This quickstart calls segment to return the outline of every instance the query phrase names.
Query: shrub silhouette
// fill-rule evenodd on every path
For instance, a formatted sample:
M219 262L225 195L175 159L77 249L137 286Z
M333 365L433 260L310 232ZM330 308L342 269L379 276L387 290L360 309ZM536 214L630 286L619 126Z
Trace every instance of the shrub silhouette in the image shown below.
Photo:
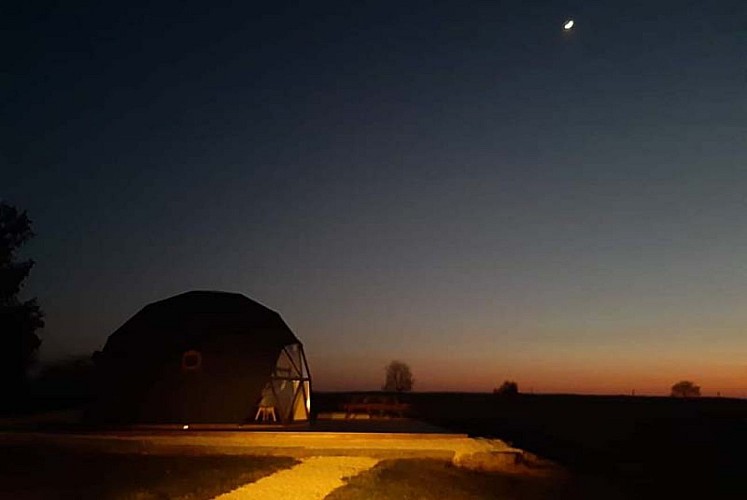
M500 387L494 389L493 392L494 394L504 396L508 396L517 395L519 391L518 390L518 384L514 381L505 380Z
M674 397L688 398L693 397L700 397L700 387L695 384L694 382L686 380L682 381L678 382L671 387L671 396Z

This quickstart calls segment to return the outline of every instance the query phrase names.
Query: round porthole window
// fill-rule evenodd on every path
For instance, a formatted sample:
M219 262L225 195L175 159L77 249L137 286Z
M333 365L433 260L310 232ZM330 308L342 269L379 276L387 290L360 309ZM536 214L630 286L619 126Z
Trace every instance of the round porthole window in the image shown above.
M201 366L202 362L202 356L200 352L195 350L190 350L183 353L181 366L183 370L190 371L198 370Z

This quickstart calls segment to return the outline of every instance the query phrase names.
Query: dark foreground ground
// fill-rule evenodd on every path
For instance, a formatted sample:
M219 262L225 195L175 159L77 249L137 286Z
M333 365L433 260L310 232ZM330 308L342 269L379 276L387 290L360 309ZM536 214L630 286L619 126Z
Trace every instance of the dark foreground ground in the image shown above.
M150 455L139 453L84 452L80 450L31 446L18 447L3 447L0 457L0 498L23 500L43 499L114 500L206 500L295 465L295 460L283 457L220 455ZM445 499L464 500L527 500L600 498L611 500L618 498L602 485L574 482L564 476L485 472L460 468L443 459L409 458L384 460L371 469L346 480L344 485L334 490L325 499L330 500L383 500L396 499L441 500ZM291 491L303 498L304 484L287 485Z
M136 499L140 500L177 499L206 500L293 465L297 460L284 457L208 455L199 456L179 455L154 455L86 452L67 449L36 446L10 447L4 446L0 455L0 498L22 500L41 499L92 499L113 500Z
M450 431L497 438L563 465L570 472L571 482L467 471L441 461L415 460L387 460L354 479L331 498L677 498L747 498L747 400L712 398L682 400L669 398L526 395L499 397L489 394L441 393L416 393L399 397L411 405L411 416ZM17 449L5 447L0 452L0 498L207 498L291 465L294 460L274 457L208 456L87 455L75 452L35 448ZM341 405L360 394L315 393L312 400L315 413L339 411ZM25 414L68 406L57 402L41 408L31 407ZM308 430L337 424L319 421L311 425ZM397 421L378 421L391 432Z
M540 476L531 474L487 472L456 467L447 461L432 459L404 459L400 460L386 460L377 464L374 468L349 479L347 484L333 491L325 500L378 500L401 499L434 500L452 499L487 500L566 500L595 499L614 500L622 498L605 484L588 480L579 481L571 477L551 475Z
M712 398L685 400L662 397L619 397L540 395L521 395L514 397L499 397L489 394L442 393L413 393L401 399L411 404L413 415L449 430L477 436L500 438L518 447L562 464L579 477L607 484L625 498L747 498L747 400ZM317 411L333 411L350 398L351 394L324 393L315 395L314 404Z

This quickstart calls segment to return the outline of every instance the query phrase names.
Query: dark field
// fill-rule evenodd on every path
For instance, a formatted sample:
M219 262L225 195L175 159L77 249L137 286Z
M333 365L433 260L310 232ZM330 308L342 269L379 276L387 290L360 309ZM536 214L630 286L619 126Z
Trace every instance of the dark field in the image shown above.
M3 447L0 457L0 498L24 500L37 499L136 499L140 500L171 499L195 500L208 499L293 465L295 460L283 457L163 455L89 453L78 451L27 446L23 447Z
M580 498L571 485L558 478L543 478L480 472L456 467L445 461L424 459L407 459L405 460L387 460L349 480L347 484L331 493L325 500L370 500L407 499L429 500L462 499L543 500Z
M441 393L413 393L400 399L411 404L413 415L449 430L477 436L502 438L515 446L560 463L584 482L602 482L626 498L669 498L675 496L713 498L747 498L747 401L723 398L707 398L684 400L662 397L620 397L541 395L521 395L514 397L500 397L488 394ZM315 411L332 411L349 398L349 394L328 393L314 395Z
M596 481L590 478L579 479L558 474L542 476L527 474L485 472L458 467L447 461L432 459L400 459L383 461L370 470L349 479L346 485L332 492L325 500L369 500L406 499L429 500L458 499L487 500L491 499L510 500L567 500L590 499L617 500L624 497L602 481Z

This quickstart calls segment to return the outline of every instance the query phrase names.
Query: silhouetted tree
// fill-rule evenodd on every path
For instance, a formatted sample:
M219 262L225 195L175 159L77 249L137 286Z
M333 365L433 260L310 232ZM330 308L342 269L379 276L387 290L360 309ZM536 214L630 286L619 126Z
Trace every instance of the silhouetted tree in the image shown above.
M517 395L519 391L518 390L518 384L514 381L505 380L500 387L494 389L493 392L494 394L504 396L510 396Z
M44 326L42 313L35 298L25 301L19 300L19 293L34 264L33 260L17 261L17 252L21 246L34 236L31 227L31 223L25 211L20 213L15 207L0 201L0 388L4 398L18 396L25 383L27 369L33 360L41 342L35 331Z
M386 368L386 379L383 388L384 391L397 392L407 392L411 391L414 383L414 380L409 366L405 363L394 360Z
M700 387L691 381L684 380L674 384L671 388L671 397L680 397L684 398L695 397L700 397Z

